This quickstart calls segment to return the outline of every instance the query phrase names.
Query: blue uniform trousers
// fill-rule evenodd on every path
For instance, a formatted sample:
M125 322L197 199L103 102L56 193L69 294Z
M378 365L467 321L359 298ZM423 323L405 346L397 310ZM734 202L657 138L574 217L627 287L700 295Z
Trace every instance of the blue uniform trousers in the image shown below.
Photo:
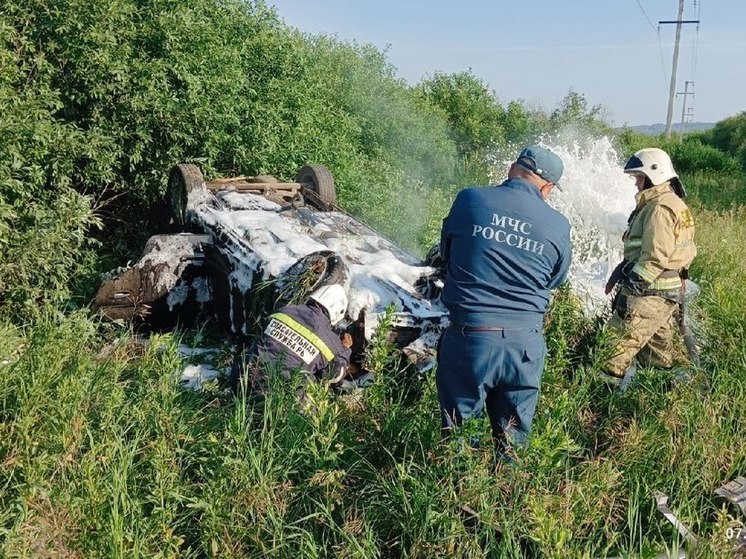
M436 379L441 411L442 427L446 433L465 419L473 417L481 417L486 409L496 441L501 445L506 434L514 444L523 444L527 439L537 405L546 347L541 328L477 331L452 325L444 331L440 341Z

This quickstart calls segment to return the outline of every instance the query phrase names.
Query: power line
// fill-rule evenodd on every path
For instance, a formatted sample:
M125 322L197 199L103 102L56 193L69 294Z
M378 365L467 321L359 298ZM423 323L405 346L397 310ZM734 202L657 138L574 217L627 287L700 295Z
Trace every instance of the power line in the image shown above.
M636 2L639 7L645 18L648 22L653 30L656 31L656 27L651 20L647 14L645 10L640 1L641 0L636 0Z
M664 83L664 87L666 87L669 80L664 58L662 43L661 32L660 26L656 27L648 15L642 4L639 0L635 0L638 6L644 17L647 21L657 36L659 51L661 66L663 74Z
M658 27L657 32L660 59L663 73L664 83L664 89L668 84L669 80L664 58L662 43L662 39L661 34L660 27Z

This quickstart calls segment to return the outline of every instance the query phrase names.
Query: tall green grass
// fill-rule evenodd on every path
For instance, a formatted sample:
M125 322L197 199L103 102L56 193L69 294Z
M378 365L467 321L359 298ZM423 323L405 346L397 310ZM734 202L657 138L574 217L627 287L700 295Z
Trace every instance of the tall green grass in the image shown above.
M436 392L431 374L417 381L381 338L372 345L370 363L378 374L374 386L363 392L339 397L324 386L312 386L303 406L298 406L295 385L273 378L266 400L184 391L177 380L183 364L176 350L177 335L160 336L144 346L128 335L109 333L105 344L99 328L84 314L48 317L26 331L6 324L2 327L0 365L0 553L4 557L552 557L650 556L683 543L654 507L652 491L669 493L673 508L702 541L693 556L719 559L728 555L727 526L743 523L712 494L714 489L746 469L743 411L746 359L743 343L746 291L740 281L745 271L743 210L724 213L698 211L700 256L693 271L703 289L696 306L708 336L703 352L703 370L690 383L674 384L666 371L642 370L628 393L612 393L592 379L606 352L600 321L584 318L569 291L558 294L546 325L550 351L531 445L519 452L516 468L495 462L484 423L468 426L486 442L478 451L440 440Z

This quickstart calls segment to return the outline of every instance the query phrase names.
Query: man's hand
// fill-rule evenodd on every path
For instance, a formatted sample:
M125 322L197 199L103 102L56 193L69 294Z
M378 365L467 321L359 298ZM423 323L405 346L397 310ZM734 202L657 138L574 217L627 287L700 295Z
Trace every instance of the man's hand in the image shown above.
M340 338L342 345L346 348L351 348L353 344L353 339L351 335L347 332L341 334Z

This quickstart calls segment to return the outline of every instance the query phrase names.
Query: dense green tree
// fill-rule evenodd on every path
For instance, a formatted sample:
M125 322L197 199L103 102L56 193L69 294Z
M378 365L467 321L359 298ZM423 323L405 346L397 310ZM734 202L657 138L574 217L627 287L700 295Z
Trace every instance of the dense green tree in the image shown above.
M0 17L3 45L0 55L0 202L0 300L11 297L8 286L15 285L13 300L65 299L67 278L85 260L75 255L87 245L92 202L104 220L104 238L109 252L118 243L127 254L149 233L148 214L161 197L169 167L180 161L198 161L208 176L271 173L290 180L308 160L327 164L336 176L342 202L382 228L398 214L400 223L414 223L401 213L409 206L401 197L424 187L453 181L455 150L442 115L430 106L422 105L378 49L323 37L307 37L285 26L265 3L236 0L53 0L8 0ZM78 223L59 229L55 242L40 242L36 264L27 266L16 261L35 233L63 214L80 218ZM51 267L60 280L44 286ZM402 236L414 243L414 230Z
M462 181L474 183L486 183L493 179L492 174L494 162L508 145L519 144L536 138L537 132L535 120L520 101L511 101L505 108L501 105L494 92L478 77L469 71L449 74L437 73L432 77L423 80L416 88L418 94L423 101L433 105L444 114L448 122L450 135L458 150L460 164L457 173Z
M719 122L710 130L703 134L703 140L707 143L724 152L738 159L746 171L746 110L739 114L725 119Z
M437 72L432 78L424 79L417 87L419 94L445 112L450 126L450 133L462 156L466 156L487 150L505 141L505 131L503 125L505 118L505 111L497 100L494 94L481 79L470 72L461 72L450 74Z
M548 126L555 132L561 131L567 127L571 127L585 133L594 135L611 134L611 127L605 122L604 107L598 104L590 106L587 99L583 94L570 90L549 117Z

